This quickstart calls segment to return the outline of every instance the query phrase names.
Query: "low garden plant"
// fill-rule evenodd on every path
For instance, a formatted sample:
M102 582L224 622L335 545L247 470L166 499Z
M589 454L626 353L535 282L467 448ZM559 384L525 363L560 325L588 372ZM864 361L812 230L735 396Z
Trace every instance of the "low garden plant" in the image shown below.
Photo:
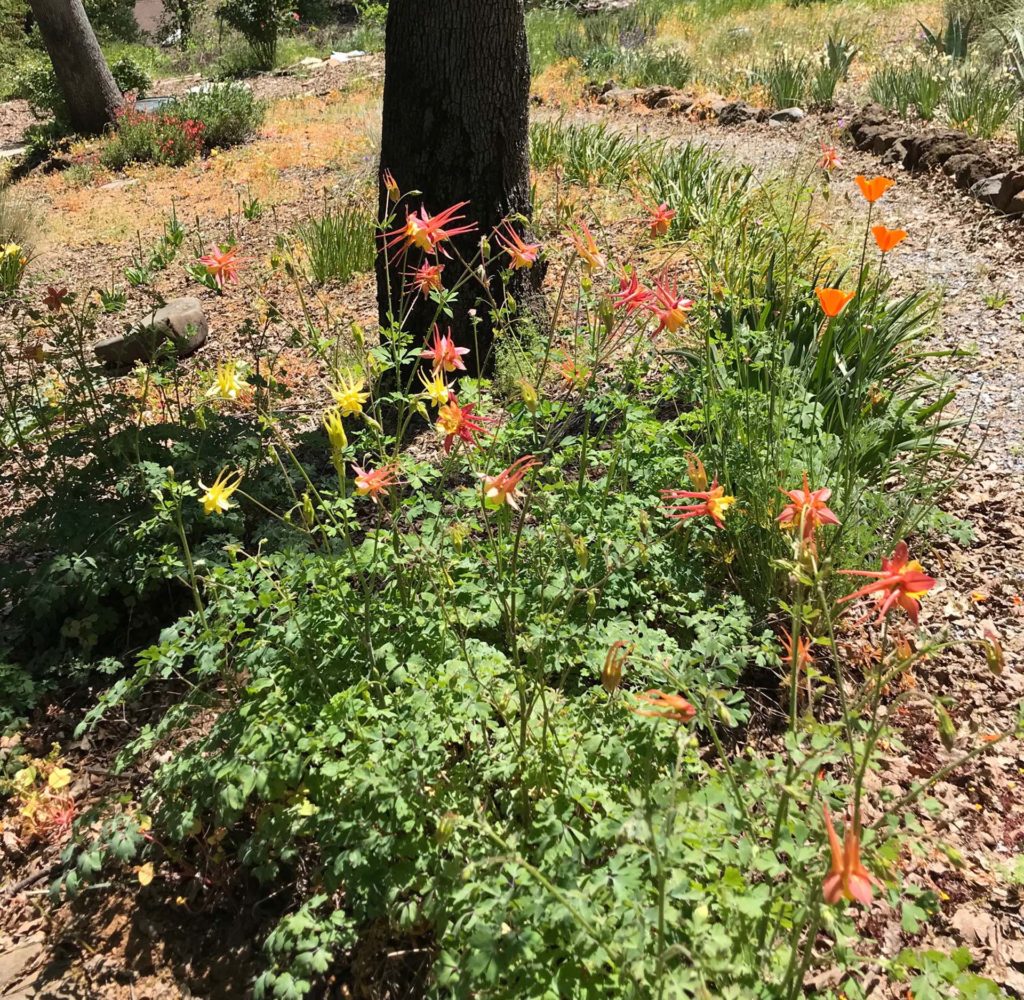
M836 989L853 998L874 955L856 927L861 906L912 906L925 917L936 903L900 880L902 847L919 836L910 812L947 768L894 793L874 773L881 747L901 751L891 709L912 704L929 713L956 766L998 743L958 733L954 711L914 670L952 640L916 624L937 580L914 535L961 461L934 350L924 348L935 300L892 289L885 262L908 234L878 225L874 209L892 181L860 176L850 190L865 230L859 259L839 260L804 193L782 180L761 184L706 152L540 127L532 141L554 164L571 148L576 183L604 170L642 205L630 247L613 249L599 217L508 219L466 260L453 250L452 233L475 225L468 204L433 215L391 183L385 221L375 234L331 207L305 234L303 254L282 244L274 264L305 303L308 258L316 281L374 263L362 238L374 235L396 303L378 335L303 314L287 332L314 360L330 401L315 413L291 403L266 334L283 303L264 302L245 326L252 356L225 359L191 392L173 362L158 360L114 384L85 360L104 300L58 288L26 302L3 377L2 437L39 499L20 514L19 545L49 539L47 559L10 567L0 586L13 611L0 648L0 681L24 700L62 676L110 677L108 689L82 728L147 700L160 705L119 762L149 761L152 777L135 804L100 803L76 818L59 887L72 895L104 871L131 870L142 884L179 892L179 857L197 858L200 893L229 865L261 882L289 886L290 909L270 935L256 997L306 996L375 928L417 955L433 997L794 997L826 963L840 971ZM469 301L496 326L490 379L465 374L481 345L457 345L448 331L453 304ZM248 266L244 246L212 246L190 266L227 296ZM554 272L549 298L530 309L501 293L515 271L544 265ZM970 973L908 953L891 970L952 981ZM960 654L1002 668L995 635L968 641ZM39 760L17 788L50 802Z

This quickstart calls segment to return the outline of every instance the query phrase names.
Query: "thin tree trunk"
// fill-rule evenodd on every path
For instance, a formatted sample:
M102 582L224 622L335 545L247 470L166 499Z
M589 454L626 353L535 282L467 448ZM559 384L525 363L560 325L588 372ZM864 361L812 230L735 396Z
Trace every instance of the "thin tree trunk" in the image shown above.
M39 27L43 41L52 62L60 90L68 110L69 123L76 131L86 134L97 134L114 121L116 112L123 102L122 96L109 70L83 6L82 0L28 0Z
M479 232L456 238L453 245L467 261L478 253L480 238L510 214L530 215L528 107L530 76L523 0L390 0L387 26L381 169L390 170L402 191L421 190L423 198L403 203L396 224L404 222L406 205L416 209L421 202L431 214L463 201L469 202L463 213L479 225ZM467 284L450 323L456 342L474 351L466 360L477 371L491 354L492 331L489 312ZM378 301L382 324L387 324L389 313L398 314L402 275L392 268L390 297L384 271L385 255L378 256ZM419 339L426 339L433 306L426 305L414 310L408 329ZM519 271L508 290L521 304L535 283L534 273ZM479 322L474 332L468 311L476 305ZM459 264L448 262L445 277L455 277ZM386 202L383 183L380 192L382 216ZM492 291L500 294L500 283L491 277ZM415 250L409 257L413 265L421 260Z

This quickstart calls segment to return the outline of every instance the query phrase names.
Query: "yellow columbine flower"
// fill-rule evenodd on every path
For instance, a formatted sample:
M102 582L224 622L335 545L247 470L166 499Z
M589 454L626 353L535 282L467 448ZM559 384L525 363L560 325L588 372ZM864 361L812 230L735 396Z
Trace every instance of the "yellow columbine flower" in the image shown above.
M208 487L199 480L199 487L206 492L201 499L206 515L220 514L236 506L230 502L230 498L240 485L243 475L242 471L223 469L212 485Z
M22 247L15 243L9 243L3 247L4 256L17 257L22 257Z
M243 389L243 384L239 377L238 363L232 361L217 366L214 384L208 392L209 396L218 396L226 399L235 400Z
M334 407L324 412L322 420L324 428L328 436L332 451L336 453L342 452L348 447L348 439L343 425L341 407Z
M449 399L449 390L446 383L439 373L435 373L433 377L428 379L421 369L419 376L424 388L424 393L435 407L439 407L447 403Z
M363 413L363 405L369 398L369 393L363 391L365 387L365 379L360 379L352 381L343 381L338 388L330 390L337 405L341 416L346 417Z

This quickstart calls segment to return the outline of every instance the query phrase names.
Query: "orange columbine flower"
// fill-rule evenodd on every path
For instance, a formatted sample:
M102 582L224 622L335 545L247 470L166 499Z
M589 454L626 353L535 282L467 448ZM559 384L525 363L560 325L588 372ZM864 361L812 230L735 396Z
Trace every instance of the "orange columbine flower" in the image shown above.
M510 223L506 222L504 230L496 229L495 234L498 242L509 257L509 266L512 270L523 269L529 269L537 260L541 248L541 244L526 243Z
M729 508L736 502L736 497L724 495L724 487L720 486L716 477L707 491L660 490L663 500L687 499L700 500L702 503L680 504L667 504L664 510L667 516L680 521L699 516L709 516L719 528L724 528L723 520Z
M214 279L218 287L222 292L226 282L232 282L237 281L239 268L241 262L238 258L238 248L233 246L223 250L213 244L208 254L199 258L199 262Z
M798 674L803 673L815 661L811 650L812 642L810 637L801 635L796 643L796 664L795 668ZM793 667L794 654L793 647L793 639L788 630L783 629L780 641L786 654L781 658L783 662Z
M571 387L584 388L589 382L591 375L591 371L586 366L580 365L574 360L570 358L562 362L559 366L559 372L564 381Z
M879 610L878 620L882 621L895 603L905 610L913 623L917 624L921 597L935 586L936 580L925 573L917 560L910 561L908 547L905 541L899 541L891 557L882 559L881 571L839 570L840 574L873 578L872 582L841 598L838 603L842 603L872 594L876 599Z
M601 674L601 685L610 696L620 686L623 668L632 650L632 646L621 639L613 642L607 652Z
M806 470L803 475L803 488L795 490L779 490L792 501L784 507L777 520L781 527L801 527L803 540L810 541L819 525L825 524L840 525L839 519L826 505L831 496L829 487L811 491Z
M628 276L624 275L620 280L619 291L611 296L614 309L624 309L628 314L632 314L645 305L653 295L652 291L640 283L635 269Z
M826 170L830 172L842 166L843 161L837 148L833 146L827 146L823 141L820 143L821 149L821 156L818 162L819 169Z
M847 292L832 288L816 288L815 290L821 307L826 316L831 319L835 318L843 311L846 306L855 296L855 292Z
M445 435L444 446L445 453L450 453L454 441L457 437L469 446L476 445L476 435L485 431L486 418L472 414L476 404L460 405L454 392L449 391L448 402L439 407L437 427Z
M462 356L470 353L469 348L461 347L456 345L450 333L442 335L436 323L433 328L433 340L430 347L422 352L420 358L431 359L435 371L442 370L449 373L459 370L465 371L466 367L462 360Z
M630 707L631 711L640 716L661 718L683 723L688 723L696 717L696 710L693 705L681 696L676 694L668 694L659 689L651 689L641 694L634 696L638 702L649 707Z
M455 236L476 231L476 222L447 229L450 223L460 222L466 217L456 213L470 203L464 200L432 216L422 207L416 212L407 211L406 224L385 235L387 249L395 249L396 253L416 247L426 253L438 253L448 256L442 244Z
M678 213L663 202L655 209L649 209L650 214L648 221L650 232L653 237L662 237L667 234L671 226L672 221Z
M542 464L531 455L525 455L495 476L491 477L482 474L484 503L489 507L496 508L507 503L512 509L518 509L518 499L516 495L516 489L526 473Z
M592 273L597 270L603 270L607 265L607 258L599 249L585 221L579 220L580 231L572 231L570 234L578 254L583 261L588 271Z
M384 169L382 176L383 184L391 201L396 202L401 201L401 191L390 169Z
M431 291L441 291L443 287L442 276L444 265L433 263L425 262L408 275L413 285L424 298L428 298Z
M878 883L862 864L860 857L860 837L853 821L849 819L845 825L845 835L842 844L835 829L827 806L823 806L826 829L831 855L831 867L823 882L823 896L827 904L834 905L843 899L869 905L873 898L873 889Z
M669 285L667 279L663 277L656 286L654 291L655 301L646 307L658 318L659 322L655 335L667 329L670 333L674 333L687 324L687 313L691 311L694 305L693 301L680 295L676 285Z
M387 496L390 487L397 484L397 477L398 467L392 463L373 470L365 470L360 466L353 463L353 469L356 474L355 479L355 491L358 496L369 496L374 502L378 502L382 496Z
M854 179L867 203L872 204L882 198L889 188L895 184L894 180L883 176L879 176L869 179L862 175L859 175Z
M908 236L907 232L903 230L889 230L885 226L879 225L871 228L872 235L882 254L886 254L892 250Z

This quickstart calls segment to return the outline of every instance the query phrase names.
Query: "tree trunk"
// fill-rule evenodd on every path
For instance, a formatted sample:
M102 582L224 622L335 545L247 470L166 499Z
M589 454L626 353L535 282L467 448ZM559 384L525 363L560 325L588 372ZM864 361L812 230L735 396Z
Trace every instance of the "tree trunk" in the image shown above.
M530 215L528 104L530 75L523 0L390 0L386 31L386 57L380 170L390 170L401 191L423 191L422 199L402 202L395 225L405 222L406 207L419 208L419 201L432 214L466 200L465 216L479 225L478 232L454 238L453 247L468 261L478 253L480 239L510 214ZM472 372L493 365L490 313L467 283L460 292L450 324L456 342L474 352L465 359ZM389 314L400 315L402 274L392 266L390 296L385 276L386 254L378 255L378 302L382 325L387 325ZM434 309L432 302L414 308L406 330L425 341ZM508 292L521 304L537 280L534 272L516 271ZM461 268L453 254L443 278L454 279ZM480 321L474 334L468 311L475 306ZM424 258L414 249L408 257L413 267ZM381 217L386 203L383 181L380 190ZM491 289L497 297L502 287L492 276Z
M114 121L116 111L123 104L123 98L109 70L84 9L82 0L28 0L38 25L68 111L70 125L82 134L97 134Z

